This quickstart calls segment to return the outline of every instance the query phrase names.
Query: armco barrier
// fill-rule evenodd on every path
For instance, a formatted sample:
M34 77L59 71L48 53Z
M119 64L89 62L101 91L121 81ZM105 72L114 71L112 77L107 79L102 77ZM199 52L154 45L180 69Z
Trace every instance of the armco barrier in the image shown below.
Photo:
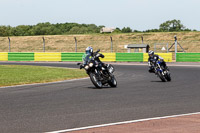
M82 61L82 57L84 53L14 53L10 52L10 53L3 52L1 53L0 54L0 61ZM105 56L106 57L100 60L105 61L111 61L130 62L144 62L148 60L148 54L146 53L142 54L144 53L103 53ZM177 53L177 60L178 62L182 61L193 62L200 62L200 53ZM171 62L172 60L172 53L155 53L157 54L164 58L166 62Z
M116 53L116 61L125 62L142 62L143 60L143 53Z
M177 53L176 56L176 62L200 62L200 53Z
M82 57L84 53L61 53L61 61L82 61Z
M34 61L61 61L61 53L35 53L35 57L34 55L35 58Z
M154 53L162 57L163 59L164 57L164 61L168 62L172 62L172 53ZM144 53L143 57L143 61L146 62L147 62L149 57L148 54L149 53Z
M105 57L104 58L100 58L100 60L104 62L109 61L116 61L116 53L102 53Z
M8 53L8 61L34 61L34 53Z
M0 61L8 61L8 53L0 53Z

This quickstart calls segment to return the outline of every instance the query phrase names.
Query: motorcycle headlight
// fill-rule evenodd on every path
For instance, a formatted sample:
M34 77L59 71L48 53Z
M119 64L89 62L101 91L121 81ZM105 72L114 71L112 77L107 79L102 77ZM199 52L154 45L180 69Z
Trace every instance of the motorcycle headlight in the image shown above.
M89 66L92 67L93 67L93 63L89 63Z
M88 70L89 68L88 64L87 66L86 64L85 69Z

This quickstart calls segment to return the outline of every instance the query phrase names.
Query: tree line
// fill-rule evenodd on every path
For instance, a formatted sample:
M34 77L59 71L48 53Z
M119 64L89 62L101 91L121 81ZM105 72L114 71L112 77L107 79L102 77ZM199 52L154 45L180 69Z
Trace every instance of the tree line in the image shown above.
M62 23L52 24L48 22L44 23L39 23L35 25L20 25L15 27L7 26L0 26L0 36L25 36L44 35L54 35L73 34L83 34L100 33L100 29L104 27L106 27L102 25L98 26L94 24L88 24L68 23ZM116 33L122 33L141 32L161 32L188 31L192 31L192 30L185 27L181 22L182 21L178 20L173 19L175 20L170 20L160 24L159 29L152 29L144 31L133 30L129 27L125 27L121 29L119 28L115 28L117 29L113 32ZM193 30L193 31L197 31L195 30Z

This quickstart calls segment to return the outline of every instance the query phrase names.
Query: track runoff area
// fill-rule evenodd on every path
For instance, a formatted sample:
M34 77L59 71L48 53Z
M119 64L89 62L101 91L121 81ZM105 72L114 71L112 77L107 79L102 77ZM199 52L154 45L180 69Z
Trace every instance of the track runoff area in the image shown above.
M100 104L94 107L102 111L101 117L93 111L90 116L90 111L82 112L87 114L88 119L102 119L99 121L88 121L91 124L82 124L69 125L72 123L77 122L81 119L85 118L75 112L73 115L77 116L76 120L67 120L66 116L66 120L59 120L47 118L50 122L45 124L46 128L43 124L44 129L40 128L39 132L50 132L54 133L67 132L81 133L98 132L136 132L138 133L143 131L154 132L200 132L200 120L199 122L200 115L199 96L200 94L199 89L200 67L199 63L167 63L170 68L172 76L172 81L163 84L154 74L149 74L147 71L148 68L146 64L142 63L117 63L112 64L116 67L116 76L119 84L118 88L112 89L105 88L100 90L95 90L89 80L85 79L81 82L83 85L79 84L80 80L76 81L70 81L77 84L72 84L69 88L73 87L75 89L69 91L78 91L86 96L88 95L85 93L94 93L98 94L93 98L91 95L91 100L97 99L98 102L91 103L87 102L85 108L90 105L99 103ZM14 62L10 63L1 63L0 64L15 64L48 66L59 67L78 67L71 63L18 63ZM99 94L108 96L112 94L112 99L104 97L100 100L106 100L101 102L98 101L99 97L97 95ZM66 83L58 83L48 84L44 87L50 88L54 85L56 87L60 84L69 84L68 82ZM56 127L56 125L51 125L52 121L56 121L57 125L64 125ZM32 92L38 86L30 85ZM109 115L113 118L104 118ZM66 125L60 124L66 121ZM29 130L34 131L34 129L29 128ZM79 99L83 98L80 94ZM105 108L104 102L107 104ZM108 104L112 107L107 107ZM34 121L31 126L34 126ZM116 116L120 117L118 120ZM78 98L74 95L75 99ZM83 121L87 123L87 120ZM111 114L116 113L115 115Z

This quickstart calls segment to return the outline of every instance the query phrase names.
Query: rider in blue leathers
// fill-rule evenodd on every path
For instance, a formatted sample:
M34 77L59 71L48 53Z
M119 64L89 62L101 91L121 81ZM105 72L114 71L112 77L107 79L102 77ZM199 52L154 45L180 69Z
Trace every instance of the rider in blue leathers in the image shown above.
M155 73L154 69L154 65L155 66L157 61L159 60L161 62L161 66L163 66L164 70L168 69L166 65L166 62L164 60L164 58L163 58L158 55L154 54L154 51L150 51L148 52L149 58L148 58L149 72L151 73Z

